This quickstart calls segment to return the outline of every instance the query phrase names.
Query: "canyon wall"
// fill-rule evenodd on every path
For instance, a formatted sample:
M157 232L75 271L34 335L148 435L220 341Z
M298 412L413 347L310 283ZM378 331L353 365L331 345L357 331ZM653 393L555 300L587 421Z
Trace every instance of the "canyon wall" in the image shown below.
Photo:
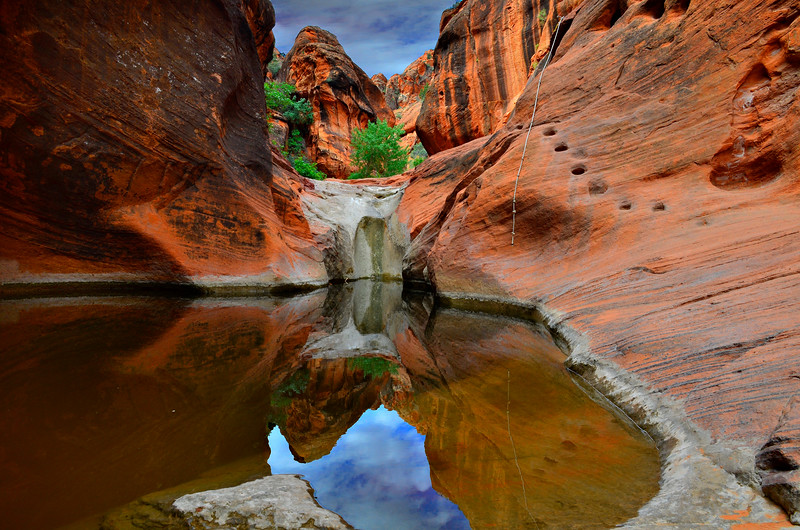
M372 81L347 55L334 35L318 27L306 27L298 35L292 48L287 54L277 77L280 82L288 82L296 86L298 95L307 99L313 107L314 121L309 127L307 152L309 156L327 176L335 178L347 178L355 169L350 162L350 143L352 132L365 127L371 121L384 120L393 126L395 122L395 116L388 107L381 92Z
M494 132L502 123L513 106L516 97L526 85L532 61L542 60L549 44L549 35L556 26L556 0L511 0L507 2L465 0L443 13L440 25L440 35L433 53L434 73L427 96L424 101L416 125L417 133L425 149L431 154L453 147ZM571 2L560 2L558 13L565 14L571 7Z
M441 295L486 297L543 304L550 320L572 344L574 369L613 381L614 365L627 369L633 379L619 378L661 400L658 407L635 401L636 392L617 394L619 402L636 402L640 415L667 421L670 402L700 429L693 434L707 456L742 482L762 489L794 514L798 508L800 362L795 354L800 343L800 266L800 206L795 199L799 190L800 88L800 2L701 2L685 0L627 2L590 0L570 14L571 22L543 79L535 123L522 161L536 86L528 83L506 125L493 134L433 157L412 173L399 213L414 239L403 270L407 280L431 283ZM453 121L453 144L469 138ZM444 28L473 6L465 1Z
M261 55L270 57L274 15L269 1L206 2L201 9L181 2L117 4L70 3L43 0L34 3L6 2L0 12L0 66L4 72L0 108L0 282L5 286L71 282L162 283L224 287L228 285L274 286L283 284L324 283L327 279L321 253L310 240L309 228L302 216L294 183L273 176L266 128Z

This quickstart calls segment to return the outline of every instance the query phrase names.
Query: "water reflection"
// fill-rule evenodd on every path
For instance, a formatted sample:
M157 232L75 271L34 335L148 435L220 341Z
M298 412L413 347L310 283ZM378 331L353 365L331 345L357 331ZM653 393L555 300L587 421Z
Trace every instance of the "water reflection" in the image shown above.
M273 473L301 474L310 482L321 505L339 514L354 527L363 529L387 527L387 520L395 530L410 529L469 528L468 522L457 506L437 493L432 487L429 467L424 448L424 437L392 411L380 407L376 410L369 410L337 441L336 445L325 458L306 464L296 462L287 442L278 429L273 429L269 436L271 452L269 463Z
M400 285L361 282L289 299L203 299L197 300L108 298L0 301L0 408L4 416L0 439L0 506L11 528L52 528L82 519L87 527L169 526L169 506L175 497L188 492L234 485L246 480L303 466L322 504L365 528L396 512L415 527L457 526L461 512L473 527L609 527L629 519L657 491L658 459L654 448L613 415L589 399L565 374L562 355L544 330L523 322L460 311L433 311L431 298L402 297ZM402 481L388 472L398 462L414 462L414 473ZM368 437L381 433L394 435L379 443ZM369 438L373 450L353 448ZM378 469L377 475L366 479L368 469ZM348 473L330 470L343 464Z

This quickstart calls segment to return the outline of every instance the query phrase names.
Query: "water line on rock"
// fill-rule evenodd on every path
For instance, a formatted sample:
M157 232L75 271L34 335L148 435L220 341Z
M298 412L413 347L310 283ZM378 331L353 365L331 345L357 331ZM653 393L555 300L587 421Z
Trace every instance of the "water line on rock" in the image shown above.
M544 64L540 73L535 97L532 115L526 136L518 172L516 176L512 204L512 232L511 245L514 245L516 219L516 203L518 184L527 148L529 138L532 128L538 103L539 94L544 73L552 57L559 31L564 16L560 16L557 26L552 38L550 48Z

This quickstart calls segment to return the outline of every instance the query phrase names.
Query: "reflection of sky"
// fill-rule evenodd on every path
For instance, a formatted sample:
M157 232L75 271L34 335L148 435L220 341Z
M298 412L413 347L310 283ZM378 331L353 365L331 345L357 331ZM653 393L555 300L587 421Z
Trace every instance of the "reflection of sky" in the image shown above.
M428 462L424 450L424 437L402 420L396 412L380 407L377 411L367 410L337 443L329 455L311 463L303 464L294 461L287 442L276 428L269 435L270 456L269 461L273 474L292 473L301 474L310 482L321 505L339 514L349 523L359 529L407 529L469 528L468 522L457 506L432 489Z

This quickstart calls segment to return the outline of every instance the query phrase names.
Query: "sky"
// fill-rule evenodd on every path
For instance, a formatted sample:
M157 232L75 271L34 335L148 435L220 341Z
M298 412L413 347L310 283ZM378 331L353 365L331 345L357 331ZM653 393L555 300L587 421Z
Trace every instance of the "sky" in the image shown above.
M340 515L357 529L386 528L389 520L393 530L439 529L460 530L469 528L469 523L458 507L433 489L424 444L425 437L401 419L396 411L388 411L382 406L375 410L367 410L336 444L329 454L313 462L302 464L295 461L288 444L278 428L273 428L268 437L270 450L269 465L273 474L299 474L309 481L320 505Z
M370 76L380 72L389 77L395 73L401 73L410 63L435 46L438 36L441 13L454 4L453 0L271 0L277 16L274 31L277 49L286 54L292 46L299 31L306 26L313 25L328 30L336 36L348 55Z

